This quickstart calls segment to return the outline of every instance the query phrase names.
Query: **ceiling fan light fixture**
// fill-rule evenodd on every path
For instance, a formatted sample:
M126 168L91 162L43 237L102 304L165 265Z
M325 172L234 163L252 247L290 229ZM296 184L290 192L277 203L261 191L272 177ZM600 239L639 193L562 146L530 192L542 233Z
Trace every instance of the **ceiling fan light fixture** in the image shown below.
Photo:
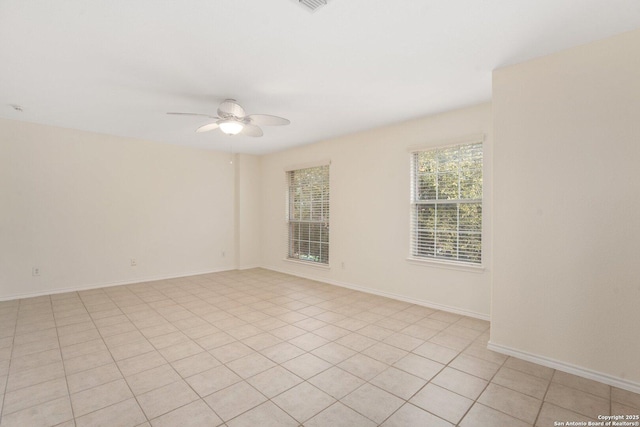
M255 114L247 115L242 107L235 101L235 100L227 99L219 105L217 112L217 116L213 115L197 113L191 113L169 112L166 114L193 116L202 116L216 120L196 128L196 132L200 133L218 129L226 135L236 135L240 133L248 137L260 137L264 135L261 126L279 126L291 124L289 120L281 117L262 114Z
M244 124L235 120L225 120L219 123L219 127L222 132L228 135L235 135L241 132L244 128Z

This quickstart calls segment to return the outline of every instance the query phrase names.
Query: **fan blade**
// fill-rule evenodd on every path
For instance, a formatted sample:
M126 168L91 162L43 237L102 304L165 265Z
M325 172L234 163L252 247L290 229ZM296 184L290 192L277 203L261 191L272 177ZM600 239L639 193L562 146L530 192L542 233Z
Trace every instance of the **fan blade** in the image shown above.
M222 118L226 118L232 116L239 118L243 118L246 114L243 108L233 99L227 99L221 103L217 111L218 115Z
M273 126L286 125L291 124L289 120L284 118L270 115L258 114L248 115L248 118L252 124L264 126Z
M199 116L217 119L219 117L209 115L207 114L194 113L174 112L168 112L165 114L172 115L176 115L195 116Z
M212 123L208 124L207 124L200 127L195 131L199 133L210 131L218 128L219 126L217 122Z
M255 137L259 137L263 136L263 132L261 128L255 125L251 124L245 124L241 133L248 136Z

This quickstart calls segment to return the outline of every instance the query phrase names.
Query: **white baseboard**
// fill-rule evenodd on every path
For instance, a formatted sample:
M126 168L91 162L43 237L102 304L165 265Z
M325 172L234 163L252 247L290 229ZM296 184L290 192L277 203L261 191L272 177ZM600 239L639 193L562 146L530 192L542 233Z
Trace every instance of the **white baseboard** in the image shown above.
M261 268L261 266L257 264L254 265L240 266L237 267L237 270L241 270L240 271L252 269Z
M218 269L197 271L187 272L176 274L150 276L118 281L108 281L59 289L53 289L35 292L5 296L0 297L0 301L5 301L49 295L88 290L105 287L119 286L147 282L152 281L179 278L219 272L233 270L233 268L224 268Z
M421 300L402 295L374 289L358 285L347 283L312 275L301 274L301 273L278 268L256 265L238 267L237 270L244 270L256 268L262 268L312 280L318 281L337 286L410 303L479 319L489 321L488 315L445 305L429 301ZM224 268L204 271L185 272L180 274L162 275L142 277L129 280L100 282L91 284L52 290L47 290L36 292L6 296L0 297L0 301L4 301L48 295L88 290L104 287L119 286L144 282L177 278L234 270L233 268Z
M321 282L366 293L385 297L413 304L435 309L488 321L490 320L489 315L449 306L433 302L413 298L398 294L388 292L348 283L338 281L319 276L310 275L270 266L262 266L262 268L312 280Z
M589 379L630 391L636 393L640 393L640 383L602 373L561 361L519 350L506 346L490 342L488 342L488 349L496 352L511 356L544 366Z

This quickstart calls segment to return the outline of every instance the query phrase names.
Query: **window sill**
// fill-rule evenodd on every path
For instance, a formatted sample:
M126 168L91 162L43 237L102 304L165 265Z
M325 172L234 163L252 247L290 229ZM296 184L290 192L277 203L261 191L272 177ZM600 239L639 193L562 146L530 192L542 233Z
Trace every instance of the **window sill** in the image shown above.
M418 265L434 267L447 269L477 273L482 273L485 271L485 267L482 265L478 265L459 262L452 261L448 261L432 259L421 258L407 257L407 262Z
M326 270L330 270L330 265L328 264L323 264L315 262L300 260L289 258L284 258L283 261L294 264L302 265L307 266L314 268Z

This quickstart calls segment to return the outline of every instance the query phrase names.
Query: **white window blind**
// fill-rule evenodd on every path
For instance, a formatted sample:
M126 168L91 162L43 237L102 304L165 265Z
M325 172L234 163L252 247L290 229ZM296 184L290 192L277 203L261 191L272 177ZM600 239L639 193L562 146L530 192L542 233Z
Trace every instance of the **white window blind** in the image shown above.
M413 258L437 259L476 264L480 264L482 260L482 187L483 151L482 142L413 152L411 170L411 236L410 251Z
M287 258L292 259L327 264L329 263L329 214L330 210L329 193L329 165L287 171L288 193L288 209L287 213L288 231L288 249Z

